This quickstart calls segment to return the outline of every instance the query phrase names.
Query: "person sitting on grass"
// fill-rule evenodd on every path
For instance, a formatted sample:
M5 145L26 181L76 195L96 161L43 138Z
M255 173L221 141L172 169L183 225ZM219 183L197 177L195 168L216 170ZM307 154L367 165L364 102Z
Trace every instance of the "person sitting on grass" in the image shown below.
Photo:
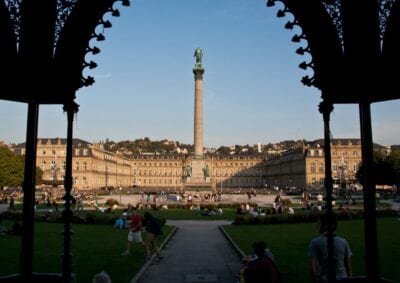
M246 267L242 269L241 274L241 279L246 283L254 283L265 282L263 283L271 282L269 283L281 282L280 275L274 262L272 258L266 254L266 246L265 242L254 242L252 245L252 249L256 257L247 263Z
M122 229L124 226L124 219L122 215L120 217L116 219L114 226L114 228L117 228Z
M104 271L101 272L95 275L92 281L92 283L111 283L111 279L109 275Z

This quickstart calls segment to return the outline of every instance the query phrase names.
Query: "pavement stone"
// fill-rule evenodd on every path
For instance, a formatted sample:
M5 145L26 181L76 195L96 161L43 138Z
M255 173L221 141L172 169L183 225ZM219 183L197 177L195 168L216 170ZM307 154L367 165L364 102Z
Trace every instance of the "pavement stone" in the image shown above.
M174 235L163 248L161 252L164 258L158 261L153 259L145 268L141 275L134 278L130 283L158 283L162 282L187 283L234 283L238 282L239 278L238 274L243 265L240 260L240 256L224 235L219 228L220 225L230 225L231 221L202 221L186 220L180 221L177 220L173 221L168 221L166 224L178 227Z

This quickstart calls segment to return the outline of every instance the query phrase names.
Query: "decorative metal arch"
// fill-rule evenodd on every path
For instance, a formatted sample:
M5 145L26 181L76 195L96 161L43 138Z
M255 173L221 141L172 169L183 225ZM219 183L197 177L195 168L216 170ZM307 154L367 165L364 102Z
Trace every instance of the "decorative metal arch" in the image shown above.
M107 12L114 16L119 16L119 11L112 6L117 2L121 2L123 6L130 6L129 0L12 0L0 0L0 37L2 41L0 45L0 57L2 64L0 71L0 81L3 89L0 93L0 99L28 103L26 147L24 184L23 225L23 232L21 248L20 274L0 278L0 282L70 282L73 278L71 267L71 226L72 212L70 208L72 199L71 193L72 185L72 133L73 118L79 107L74 101L76 92L79 88L94 84L94 78L89 77L84 78L82 74L84 67L94 68L98 65L92 61L86 63L85 55L89 53L96 54L100 52L100 48L88 46L92 38L101 41L105 39L104 35L96 32L96 27L102 24L104 28L111 28L111 23L103 18ZM67 115L67 140L65 188L65 208L63 212L64 225L63 262L61 275L37 274L32 273L34 213L34 202L37 134L39 109L39 104L62 104Z
M391 70L400 65L400 0L365 0L361 1L345 0L267 0L267 7L274 6L276 2L282 2L283 8L277 11L277 17L283 17L289 12L294 15L294 21L289 21L284 27L290 29L297 25L302 29L302 33L293 37L292 42L299 42L304 39L308 42L308 46L298 48L295 52L302 56L306 51L311 54L312 62L303 62L298 66L303 69L311 68L315 72L312 78L305 76L301 80L304 85L320 89L322 100L319 111L323 114L324 126L325 152L325 185L327 193L327 202L328 214L332 216L332 183L330 145L330 129L329 124L330 116L334 103L355 103L359 105L360 123L362 147L362 161L364 165L364 197L365 249L366 279L358 282L384 282L380 277L376 221L375 192L375 182L372 171L373 157L373 148L370 107L371 103L400 98L397 82L399 75ZM328 230L328 258L330 262L328 270L328 282L336 282L333 257L333 232Z

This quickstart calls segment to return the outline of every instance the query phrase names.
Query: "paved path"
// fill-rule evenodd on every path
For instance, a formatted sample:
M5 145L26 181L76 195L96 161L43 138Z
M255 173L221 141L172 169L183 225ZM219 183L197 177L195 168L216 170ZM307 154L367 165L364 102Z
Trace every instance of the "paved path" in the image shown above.
M167 224L180 227L162 251L164 258L158 261L153 261L148 268L137 281L139 283L167 283L171 282L176 283L209 283L213 282L224 283L236 283L239 279L237 275L242 265L238 254L217 226L222 225L227 225L231 223L230 221L191 221L168 221Z

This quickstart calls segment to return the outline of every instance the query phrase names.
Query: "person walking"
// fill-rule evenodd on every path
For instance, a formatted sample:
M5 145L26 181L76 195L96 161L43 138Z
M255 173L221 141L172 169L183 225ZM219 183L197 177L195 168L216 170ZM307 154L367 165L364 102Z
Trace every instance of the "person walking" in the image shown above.
M336 235L337 221L335 215L332 216L331 223L329 221L329 215L326 213L321 216L319 223L319 236L311 240L309 248L309 270L311 277L313 283L322 283L327 282L328 259L327 244L327 234L330 223L332 225L333 237L333 255L335 262L335 275L337 280L344 278L351 277L352 273L351 258L352 254L347 240Z
M162 234L162 230L161 225L165 223L165 219L161 220L156 218L148 212L146 211L144 214L144 224L146 228L147 235L146 242L146 247L147 259L150 259L152 252L155 252L158 259L162 259L163 258L160 253L156 246L155 241L157 237L158 236Z
M121 254L124 255L129 255L132 244L132 242L139 243L145 248L146 248L146 246L142 238L142 219L140 215L137 212L135 207L133 207L132 210L131 223L131 227L128 236L127 242L127 246L126 250Z

